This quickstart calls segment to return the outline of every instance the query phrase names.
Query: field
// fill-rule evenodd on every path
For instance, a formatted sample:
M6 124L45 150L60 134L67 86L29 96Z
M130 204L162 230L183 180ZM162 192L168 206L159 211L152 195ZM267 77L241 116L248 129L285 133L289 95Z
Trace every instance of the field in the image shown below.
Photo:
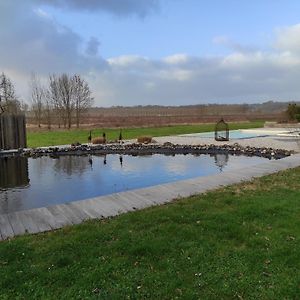
M122 215L113 219L90 221L83 224L47 233L20 237L0 243L0 299L177 299L299 299L300 287L300 167L269 176L178 201L162 206Z
M49 146L70 144L75 142L86 143L88 142L89 129L73 129L71 130L62 130L44 131L46 130L37 131L29 130L27 135L28 147L32 147ZM180 125L157 127L135 128L123 128L122 133L124 139L133 139L141 135L160 136L164 136L200 132L213 131L215 124L200 124L196 125ZM116 140L119 136L120 129L104 128L92 129L92 137L102 136L104 131L108 140ZM252 121L254 122L232 123L229 124L231 130L263 127L264 121Z

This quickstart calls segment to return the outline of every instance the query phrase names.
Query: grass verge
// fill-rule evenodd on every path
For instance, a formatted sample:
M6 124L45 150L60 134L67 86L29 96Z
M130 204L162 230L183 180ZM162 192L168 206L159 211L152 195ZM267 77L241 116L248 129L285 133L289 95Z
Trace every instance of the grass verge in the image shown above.
M204 194L180 200L170 204L123 215L109 220L90 221L83 224L43 234L24 236L0 243L0 298L5 299L94 299L229 299L299 299L300 289L300 167L241 184L235 185Z
M49 146L69 144L76 142L87 143L88 140L89 130L79 130L74 129L70 130L48 131L33 132L29 131L27 137L28 147L34 147ZM198 125L180 125L160 127L136 128L124 128L122 134L124 139L131 139L136 138L139 136L163 136L201 132L213 131L215 124L200 124ZM102 133L105 132L107 139L112 140L119 138L119 129L103 128L92 130L93 137L100 136L102 137ZM230 124L230 130L241 129L245 129L263 127L264 121L254 121L256 122L234 123Z

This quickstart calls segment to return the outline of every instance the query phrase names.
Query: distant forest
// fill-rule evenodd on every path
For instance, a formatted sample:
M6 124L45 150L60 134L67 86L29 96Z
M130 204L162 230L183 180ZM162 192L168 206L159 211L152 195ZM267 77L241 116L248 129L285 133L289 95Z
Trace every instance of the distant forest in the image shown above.
M288 118L286 111L289 103L296 103L294 102L277 102L270 101L260 104L231 104L225 105L218 104L175 106L159 106L155 105L126 107L116 106L107 108L99 107L95 107L89 108L83 113L82 117L81 126L88 125L107 127L143 126L159 126L177 124L190 124L216 122L222 117L226 120L232 122L261 120L286 122Z
M91 107L82 112L80 123L80 127L89 126L113 127L138 126L158 126L176 124L190 124L216 122L222 117L226 120L232 122L260 120L286 122L288 121L287 108L289 103L295 103L300 104L300 102L279 102L269 101L261 104L206 104L179 106L159 106L155 105L126 107L120 106L115 106L106 108L102 107ZM27 111L27 118L29 123L34 124L36 123L31 111ZM55 126L55 119L52 125Z
M282 102L268 101L268 102L252 104L202 104L194 105L172 106L160 106L156 105L138 106L132 106L128 107L124 106L114 106L106 108L102 107L94 107L89 109L87 113L92 114L103 114L113 116L117 116L121 113L125 115L130 115L134 116L141 115L157 115L159 114L167 116L170 115L196 115L200 114L207 115L217 115L247 114L280 114L286 110L289 103L293 103L300 104L300 102L290 101L292 102Z

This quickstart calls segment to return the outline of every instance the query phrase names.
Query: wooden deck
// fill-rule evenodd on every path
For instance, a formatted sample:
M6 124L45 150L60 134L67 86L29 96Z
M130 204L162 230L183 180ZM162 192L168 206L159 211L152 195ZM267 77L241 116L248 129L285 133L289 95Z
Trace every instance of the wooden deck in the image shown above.
M170 202L175 199L205 192L216 188L249 180L255 177L259 177L283 170L300 166L300 154L298 154L276 161L270 161L250 167L221 173L211 176L201 177L140 189L124 192L78 201L47 207L33 209L0 215L0 240L5 240L12 237L25 234L30 234L54 230L69 225L78 224L86 220L111 217L124 213Z

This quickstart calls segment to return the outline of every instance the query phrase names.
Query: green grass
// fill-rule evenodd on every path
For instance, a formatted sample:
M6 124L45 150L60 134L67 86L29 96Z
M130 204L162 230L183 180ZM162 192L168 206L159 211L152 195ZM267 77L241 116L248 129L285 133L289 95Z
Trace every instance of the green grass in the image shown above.
M174 202L174 203L127 214L108 220L94 221L48 233L24 236L0 243L0 299L198 299L300 299L300 167L263 178Z
M57 145L71 144L77 141L81 143L87 143L87 139L89 134L89 130L77 130L73 129L71 130L49 131L32 132L28 131L27 137L28 147L52 146ZM132 139L142 135L159 136L163 136L201 132L213 131L215 124L202 124L198 125L180 125L160 127L136 128L123 128L123 139ZM108 139L113 140L119 138L119 129L103 128L93 130L93 137L101 136L104 131ZM263 127L264 121L254 121L256 122L234 123L230 124L230 130Z

